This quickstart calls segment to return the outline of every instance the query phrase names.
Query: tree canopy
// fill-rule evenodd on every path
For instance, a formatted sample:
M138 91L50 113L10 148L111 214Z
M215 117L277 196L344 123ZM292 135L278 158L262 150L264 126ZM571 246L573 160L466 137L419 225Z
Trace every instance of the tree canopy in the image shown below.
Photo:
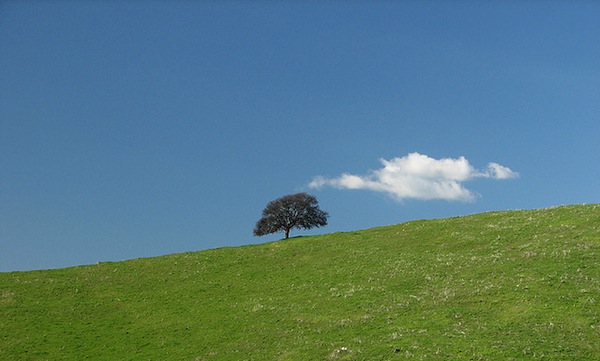
M262 213L262 218L257 222L253 232L255 236L261 236L282 231L285 232L285 239L289 238L290 230L295 228L300 229L310 229L327 225L328 213L319 209L318 200L313 196L303 192L284 196L268 203Z

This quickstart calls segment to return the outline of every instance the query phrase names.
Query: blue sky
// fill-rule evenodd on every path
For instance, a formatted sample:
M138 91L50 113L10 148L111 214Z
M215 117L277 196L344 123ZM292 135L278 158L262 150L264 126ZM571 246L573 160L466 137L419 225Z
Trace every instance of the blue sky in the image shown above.
M400 1L396 2L330 1L281 2L275 1L5 1L0 4L0 271L54 268L272 241L283 236L252 237L252 230L267 202L284 195L304 191L315 195L330 217L328 227L306 231L292 231L292 236L355 230L408 221L462 215L494 210L541 208L564 204L600 202L600 3L595 1Z

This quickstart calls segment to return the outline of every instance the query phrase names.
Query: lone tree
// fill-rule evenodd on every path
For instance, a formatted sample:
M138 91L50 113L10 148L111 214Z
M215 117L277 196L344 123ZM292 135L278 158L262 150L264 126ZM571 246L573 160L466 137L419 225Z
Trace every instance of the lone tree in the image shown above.
M327 225L328 213L319 209L317 199L313 196L306 193L298 193L281 197L268 203L262 213L262 217L257 223L253 232L255 236L261 236L282 231L285 231L285 239L289 238L290 230L294 228L303 229L308 229Z

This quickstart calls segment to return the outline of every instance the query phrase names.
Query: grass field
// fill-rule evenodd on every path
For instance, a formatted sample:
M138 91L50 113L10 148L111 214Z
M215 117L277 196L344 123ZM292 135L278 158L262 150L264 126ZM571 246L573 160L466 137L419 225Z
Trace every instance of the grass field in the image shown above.
M0 360L360 360L506 360L529 359L558 360L600 360L600 205L576 205L537 210L494 212L446 219L417 221L361 231L295 238L266 244L186 253L154 258L43 271L0 273Z

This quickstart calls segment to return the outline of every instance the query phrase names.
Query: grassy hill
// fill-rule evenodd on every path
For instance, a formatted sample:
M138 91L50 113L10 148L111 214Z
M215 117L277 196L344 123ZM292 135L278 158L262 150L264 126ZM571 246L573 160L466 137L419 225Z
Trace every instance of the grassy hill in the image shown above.
M47 271L0 273L0 360L393 360L416 359L447 360L528 359L600 360L600 205L576 205L529 211L503 211L446 219L418 221L361 231L295 238L267 244L205 251Z

